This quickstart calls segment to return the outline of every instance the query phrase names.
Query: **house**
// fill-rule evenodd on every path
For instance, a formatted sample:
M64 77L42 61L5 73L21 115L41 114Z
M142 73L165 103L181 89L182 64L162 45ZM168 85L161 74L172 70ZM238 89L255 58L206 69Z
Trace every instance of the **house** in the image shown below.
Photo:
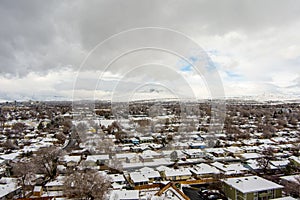
M186 180L191 178L192 174L189 169L185 168L180 168L182 169L171 169L164 171L163 175L166 180L171 180L169 181L174 180L172 181L179 180Z
M14 178L2 177L0 180L0 200L14 199L16 197L20 197L21 195L21 187L18 187L17 183L18 183L16 178Z
M249 171L247 168L246 168L240 163L224 164L219 162L215 162L211 164L213 166L220 170L226 175L237 175L244 174Z
M289 158L292 163L296 165L294 166L300 167L300 157L292 156Z
M139 191L137 190L115 190L111 192L109 200L140 200L139 195Z
M211 154L216 157L220 157L227 156L228 152L225 152L224 148L209 148L205 149L206 152Z
M255 153L259 151L260 150L259 147L255 146L242 146L241 149L243 149L245 153Z
M171 182L169 182L169 183L154 195L153 200L167 199L178 200L189 200L190 198L183 193L179 188L178 185L175 184ZM156 197L158 198L155 198Z
M206 156L205 152L200 149L186 149L182 151L183 153L187 155L187 158L192 158L190 159L199 158L204 158Z
M273 200L297 200L297 199L290 196L286 196L284 197L283 197L272 199Z
M124 176L122 175L124 174L110 174L109 177L112 184L113 189L121 189L126 186L126 181Z
M103 164L107 164L109 160L110 160L109 155L88 155L85 161L85 163L91 166L101 165Z
M140 162L152 162L153 160L153 156L151 155L140 154L139 157Z
M300 176L298 173L297 175L293 175L285 176L280 177L281 181L281 185L282 183L286 188L287 192L291 195L293 195L300 196Z
M202 149L206 148L207 144L206 144L203 142L190 142L192 143L188 143L189 147L192 149Z
M234 156L238 156L242 154L243 152L244 154L244 150L242 148L234 146L229 146L231 147L228 147L224 150L230 154L233 154Z
M198 179L204 178L211 177L217 174L220 174L220 170L219 170L216 168L205 163L200 163L202 164L199 164L190 169L191 172L193 176L194 177Z
M109 177L111 180L111 182L114 182L120 184L126 184L126 181L123 175L124 174L110 174Z
M42 193L43 193L43 189L42 186L35 186L33 190L33 192L32 196L35 197L41 197Z
M133 184L135 186L145 185L148 184L149 180L145 175L139 172L133 172L129 174L131 184Z
M282 192L283 186L265 179L258 176L247 176L249 177L244 177L230 178L223 180L224 184L223 188L226 195L229 199L236 200L244 199L251 200L262 200L267 199L278 198L282 196Z
M149 182L151 183L155 181L159 181L161 180L161 176L159 172L153 169L148 167L143 167L145 168L142 168L139 170L142 175L148 178Z
M287 165L291 162L288 160L278 160L274 161L270 161L271 166L272 165L278 169L283 169L287 167Z
M155 151L151 150L146 150L144 151L140 154L145 155L149 155L150 157L150 155L154 158L160 158L161 156L161 154Z
M140 140L139 142L139 139L135 138L132 138L130 139L131 143L136 145L139 144Z
M59 162L66 166L71 167L77 166L81 160L81 156L72 156L67 155L63 156L59 161L61 161Z
M263 157L263 155L262 154L251 152L253 153L243 153L238 156L243 160L256 159Z
M49 192L52 191L62 191L64 186L63 179L64 181L64 176L57 176L55 180L48 182L45 186L45 191Z
M155 140L154 139L151 135L150 137L142 136L144 137L139 137L139 143L151 143Z
M116 154L115 156L119 161L124 162L131 163L138 162L139 158L137 153L123 153L121 154Z

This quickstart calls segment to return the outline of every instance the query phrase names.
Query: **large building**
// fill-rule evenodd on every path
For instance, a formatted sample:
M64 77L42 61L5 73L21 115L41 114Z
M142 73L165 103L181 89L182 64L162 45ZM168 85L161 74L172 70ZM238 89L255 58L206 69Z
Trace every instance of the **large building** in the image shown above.
M257 176L250 176L246 177L230 178L224 180L224 190L226 195L229 199L236 200L265 200L269 199L278 198L282 196L282 192L283 186L280 185Z

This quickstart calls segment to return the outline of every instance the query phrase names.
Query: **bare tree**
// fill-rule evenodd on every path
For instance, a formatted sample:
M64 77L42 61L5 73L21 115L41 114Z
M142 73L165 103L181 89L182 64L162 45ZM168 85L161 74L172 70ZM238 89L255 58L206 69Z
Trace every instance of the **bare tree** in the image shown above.
M0 147L3 147L4 149L11 150L19 149L19 148L15 142L14 140L8 139L6 141L0 144Z
M114 144L112 140L113 139L109 139L108 138L104 139L98 142L99 143L95 145L97 145L96 148L96 152L99 153L104 153L111 154L113 151Z
M294 181L287 181L285 184L285 192L290 195L297 197L300 197L300 176L296 176Z
M27 126L23 123L19 122L15 123L12 125L12 131L15 133L19 133L23 132L26 127Z
M104 199L107 193L110 186L110 182L107 176L102 175L100 172L93 170L85 170L81 171L78 171L74 172L66 177L64 181L64 195L69 198L76 199L91 200L95 200L99 199L100 200Z
M71 130L73 125L71 120L66 120L62 123L63 127L63 133L66 134L70 133Z
M274 160L274 150L270 147L267 148L265 148L262 152L263 157L262 157L257 160L258 164L258 167L259 165L260 169L262 169L264 173L268 172L268 171L270 167L270 162L273 158Z
M98 134L98 132L100 128L99 124L97 123L93 120L89 120L88 122L90 126L94 129L96 134Z
M78 141L83 142L85 142L87 138L88 125L84 122L80 122L74 127L74 131L73 129L72 134L76 135L76 136L78 140Z
M170 155L170 157L171 161L176 162L178 161L178 155L177 151L173 151Z
M110 158L109 166L112 171L122 172L123 171L123 167L122 163L118 158L114 157L111 159Z
M32 182L35 177L35 169L36 171L34 164L31 162L27 161L25 162L19 162L12 165L12 172L14 177L15 175L18 179L19 177L20 182L19 182L22 188L22 194L25 199L26 191L28 188L32 189ZM28 186L30 187L27 187Z
M62 132L60 132L56 134L55 137L58 141L60 144L64 144L65 140L67 139L66 135Z
M83 134L88 130L88 127L86 123L85 122L81 122L76 125L76 129L78 133Z
M55 178L55 177L57 174L57 170L58 160L61 155L62 155L62 151L59 149L53 146L45 148L43 148L38 151L35 156L33 162L37 168L37 170L41 171L44 173L51 179Z

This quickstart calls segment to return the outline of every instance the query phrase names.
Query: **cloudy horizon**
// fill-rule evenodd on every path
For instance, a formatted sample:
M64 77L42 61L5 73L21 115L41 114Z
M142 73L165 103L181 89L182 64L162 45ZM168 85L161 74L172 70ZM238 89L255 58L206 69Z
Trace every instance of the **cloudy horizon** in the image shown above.
M123 98L126 93L131 99L169 97L209 98L224 93L225 97L253 96L270 94L275 95L300 97L300 2L291 0L241 1L236 0L220 1L136 1L85 1L81 0L69 1L50 1L44 2L35 0L21 1L2 0L0 4L0 61L0 101L25 100L70 100L75 97L81 99L102 99ZM212 61L214 69L203 69L200 74L194 67L206 58ZM134 51L120 58L107 67L104 60L108 63L116 56L139 47L143 47L142 51ZM173 55L163 49L182 51L186 60ZM144 27L159 27L159 32L146 29L142 31L127 31ZM101 43L114 35L124 31L126 33L106 43ZM199 49L192 48L188 44L191 40L198 45ZM160 47L160 51L144 47ZM220 80L223 87L213 85ZM216 89L220 89L219 93L214 93Z

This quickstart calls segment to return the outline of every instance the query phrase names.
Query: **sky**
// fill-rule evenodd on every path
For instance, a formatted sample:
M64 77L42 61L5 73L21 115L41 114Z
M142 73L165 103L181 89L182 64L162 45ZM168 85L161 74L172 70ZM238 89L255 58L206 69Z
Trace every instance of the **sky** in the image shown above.
M229 97L271 95L300 97L300 1L294 0L226 0L222 1L210 0L179 1L175 0L143 0L118 0L92 0L88 1L80 0L45 1L33 0L1 0L0 7L0 101L27 100L120 99L164 98L210 98L222 96Z

